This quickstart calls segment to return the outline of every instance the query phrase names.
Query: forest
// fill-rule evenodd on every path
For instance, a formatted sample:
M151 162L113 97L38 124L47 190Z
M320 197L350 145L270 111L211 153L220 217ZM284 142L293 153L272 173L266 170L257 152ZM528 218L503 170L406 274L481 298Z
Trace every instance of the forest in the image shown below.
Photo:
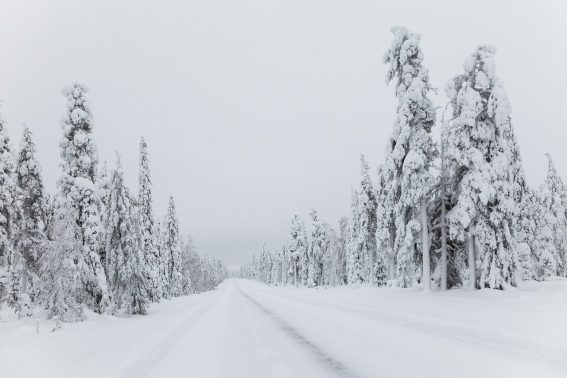
M371 285L445 290L459 287L505 289L524 281L567 276L567 189L548 154L547 177L539 189L529 187L523 172L520 151L513 129L510 105L502 82L496 74L495 47L482 45L464 60L462 73L448 80L445 86L447 104L434 104L430 98L433 91L420 42L420 36L402 27L394 27L392 44L383 56L387 69L386 84L392 83L397 101L395 119L384 160L374 172L362 155L360 185L352 190L351 215L340 218L338 231L320 218L316 210L309 212L311 227L309 237L302 217L293 215L288 240L280 249L256 253L241 270L241 275L274 285L300 285L311 287L326 285ZM434 128L439 128L437 141Z
M57 324L81 320L85 309L99 313L146 314L150 303L173 297L210 290L218 285L227 275L226 268L220 260L197 254L192 237L182 238L173 195L169 197L167 212L163 218L155 215L153 210L152 185L147 143L142 137L140 141L138 193L132 193L124 182L124 172L117 152L115 166L109 169L105 161L99 164L96 146L92 138L93 120L86 95L87 89L84 84L76 83L62 91L67 101L67 109L61 124L63 133L60 144L62 174L58 182L58 193L50 194L45 191L32 133L29 128L24 128L20 149L13 150L4 122L0 121L0 306L5 303L20 317L30 317L36 306L45 309L48 317L56 320Z

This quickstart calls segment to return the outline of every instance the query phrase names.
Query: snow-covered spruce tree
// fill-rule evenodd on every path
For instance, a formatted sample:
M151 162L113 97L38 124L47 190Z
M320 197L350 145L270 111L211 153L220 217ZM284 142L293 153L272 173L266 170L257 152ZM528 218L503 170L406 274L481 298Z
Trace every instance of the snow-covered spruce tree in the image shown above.
M271 275L273 262L271 254L264 246L260 254L259 266L260 278L261 281L268 285L272 284L272 279Z
M63 93L67 99L67 113L62 122L63 137L60 143L63 175L58 183L61 193L61 204L68 208L67 215L77 217L73 220L77 225L75 237L80 243L80 253L76 255L74 262L79 270L81 287L75 292L77 296L76 301L87 306L97 312L101 313L107 310L111 303L107 287L106 279L99 255L101 218L99 211L99 200L94 182L97 169L97 153L92 137L92 118L86 97L86 86L76 83L69 88L65 89Z
M304 224L300 217L296 213L293 217L291 222L290 239L287 247L290 260L291 280L296 286L300 284L306 284L306 274L305 275L306 268L308 245L307 236ZM305 280L302 280L304 276Z
M516 213L513 179L510 174L510 141L507 137L510 126L510 107L502 84L495 74L494 47L480 46L464 63L465 73L456 77L447 84L446 89L453 112L453 120L444 127L443 136L446 147L446 157L450 174L456 182L456 201L454 207L447 214L450 238L467 242L469 269L469 285L484 288L502 289L516 282L517 259L514 235L514 217Z
M364 257L362 253L360 239L359 240L360 230L360 197L357 191L353 191L351 199L351 216L348 223L348 227L346 249L346 269L347 283L350 285L355 285L364 282Z
M32 133L28 128L24 127L22 142L18 155L16 165L16 180L18 188L18 203L19 209L17 222L18 228L14 243L20 252L22 259L21 297L25 302L36 301L39 287L39 261L40 243L45 238L44 211L45 198L40 165L36 157L36 148L32 138Z
M182 289L183 295L187 295L191 293L193 289L191 270L192 256L196 253L196 249L195 244L193 238L188 234L186 238L183 242L182 255Z
M181 296L183 291L182 284L181 248L181 242L179 232L178 218L177 217L173 196L170 195L168 208L164 227L166 236L165 240L164 251L167 256L168 266L168 296Z
M546 222L551 232L551 240L553 244L553 249L547 251L552 253L556 269L553 275L567 277L567 188L560 177L558 175L551 156L547 153L548 165L548 171L547 176L540 189L539 197L542 208L543 214L547 219L539 219L541 227ZM546 262L546 257L543 256L542 265L548 265L552 262ZM541 270L547 270L542 266ZM547 271L545 275L549 275Z
M520 275L523 280L528 280L534 278L537 280L556 275L557 269L556 260L555 256L557 255L553 230L554 222L554 217L547 207L545 201L539 196L548 190L544 190L537 193L533 190L529 188L521 204L521 222L518 222L518 232L521 236L517 239L521 241L517 244Z
M42 241L42 252L39 259L41 282L41 296L50 317L62 321L71 322L83 320L83 305L77 300L81 297L76 293L82 289L82 274L81 269L75 262L82 260L82 244L76 236L80 229L76 221L77 215L72 213L77 211L72 207L61 206L55 205L53 217L48 229L49 238Z
M283 245L281 249L280 255L281 257L281 276L280 281L282 285L288 285L291 281L292 283L290 276L290 259L287 247L286 245Z
M280 286L281 284L281 274L282 264L281 255L281 251L277 250L275 250L272 254L272 265L271 274L272 284L276 286Z
M343 285L347 283L346 270L346 254L348 238L348 219L345 215L339 219L339 233L337 243L337 252L335 265L335 273L337 278L336 285Z
M395 227L393 248L396 254L397 284L402 287L412 286L416 280L417 255L421 253L423 262L422 277L424 288L428 289L430 284L429 244L427 204L429 191L432 184L430 169L434 148L430 133L435 123L435 110L428 96L432 88L429 82L428 70L423 66L423 55L420 45L420 35L413 33L402 27L395 27L391 29L394 36L390 49L385 53L384 60L389 66L386 79L387 84L394 79L398 103L397 116L387 150L386 160L381 172L384 177L382 190L383 198L378 199L392 208L393 223Z
M169 276L168 271L170 256L166 251L165 246L166 235L166 231L163 226L163 221L156 217L154 225L154 239L157 256L159 256L158 267L158 278L159 282L158 285L160 289L160 297L169 297L168 291L169 283Z
M140 225L143 238L143 253L144 259L148 268L148 275L147 280L150 285L149 289L150 299L154 302L158 301L164 291L163 285L163 279L160 279L160 257L156 239L160 236L155 234L156 228L154 224L152 189L151 173L150 171L147 144L142 137L140 143L139 170L139 174L138 178L139 188L138 202L140 218Z
M108 202L106 238L106 267L108 283L117 308L125 308L131 314L145 314L148 301L147 282L144 275L147 268L145 262L141 257L141 233L137 223L137 210L133 199L124 183L124 177L120 158L117 157L116 167L112 173L109 191Z
M21 286L22 260L21 255L18 250L14 247L14 235L17 231L15 220L19 217L19 206L16 200L17 196L17 189L14 171L15 169L11 146L3 120L0 117L0 267L1 273L4 277L0 286L0 306L4 300L20 315L21 294L20 292Z
M150 284L147 279L148 275L147 271L148 269L146 260L144 259L142 247L143 245L143 237L139 221L138 208L134 206L129 218L133 229L134 237L133 248L130 253L126 253L125 258L126 267L125 271L126 275L126 285L123 294L122 301L125 306L127 313L134 315L146 315L150 302L150 297L149 290ZM132 199L132 203L135 201Z
M100 232L100 240L104 242L100 243L99 251L100 259L106 274L108 277L106 258L106 244L107 236L105 233L108 228L109 221L107 218L109 206L109 202L110 186L112 178L108 171L108 166L106 161L103 161L97 173L97 176L95 182L97 189L99 199L99 211L101 215L101 222L102 226Z
M394 207L391 201L394 197L389 192L392 188L390 184L386 179L383 173L383 165L378 167L377 200L377 206L376 210L377 218L377 230L376 234L377 244L377 256L386 264L387 278L389 284L396 286L396 257L395 244L396 226L394 214Z
M322 284L323 268L323 261L326 250L327 237L324 223L319 218L315 208L309 213L312 220L311 247L309 252L308 267L308 287L314 287Z
M323 247L324 253L322 261L323 266L322 273L322 284L328 286L332 285L335 286L340 284L341 276L339 272L339 268L341 264L340 259L341 261L338 237L336 232L331 225L325 222L323 224L325 237L323 243Z
M377 246L376 242L377 222L377 206L376 191L373 185L369 172L369 167L367 162L363 155L361 157L361 180L359 192L359 202L360 212L358 241L363 258L366 261L365 266L366 270L364 273L367 281L376 284L376 277L374 273L379 270L383 270L382 263L382 259L377 259Z

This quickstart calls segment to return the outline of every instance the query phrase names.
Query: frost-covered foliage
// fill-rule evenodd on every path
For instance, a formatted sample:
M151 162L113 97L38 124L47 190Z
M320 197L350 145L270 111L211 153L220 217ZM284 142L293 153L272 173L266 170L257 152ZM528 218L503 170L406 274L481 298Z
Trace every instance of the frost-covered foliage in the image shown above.
M106 269L109 288L117 308L128 308L129 313L142 314L146 313L146 308L149 301L145 272L148 268L141 256L142 252L141 245L141 234L137 222L137 209L134 201L124 183L123 170L118 156L115 170L113 171L109 191L107 213L106 217L107 221L105 233L106 237Z
M160 236L155 233L156 229L154 222L151 173L150 171L147 144L143 137L140 141L139 174L138 178L139 190L138 198L139 214L139 218L143 241L143 257L147 266L147 279L149 286L150 299L155 302L158 301L164 290L162 279L160 279L160 257L156 239Z
M429 96L431 89L428 71L423 65L423 55L420 45L420 36L402 27L393 27L392 31L394 38L390 48L385 54L384 60L389 66L386 78L387 83L394 81L398 101L397 116L387 148L386 160L380 171L383 177L381 181L380 199L390 211L388 215L393 219L380 222L386 227L390 226L391 244L388 248L395 252L396 283L402 287L409 287L419 278L416 274L419 240L423 225L420 218L420 209L422 199L427 195L433 179L429 169L434 151L430 132L435 123L435 110Z
M164 252L167 257L167 283L166 290L167 296L177 296L182 295L183 290L182 277L182 265L181 256L182 248L178 222L173 196L170 196L168 208L164 224L165 237Z
M502 83L495 75L494 48L489 46L481 46L464 62L465 73L456 77L447 84L446 91L453 109L453 119L443 131L448 167L456 183L457 196L454 205L447 216L451 238L463 241L467 238L470 255L469 268L472 274L468 280L476 279L475 286L501 289L515 283L518 260L514 234L514 219L517 209L515 199L511 163L515 141L510 134L510 107Z
M311 245L308 256L308 279L307 285L310 287L321 285L323 280L323 262L327 247L326 245L328 237L326 233L325 225L321 222L315 209L310 212L310 215L312 222Z
M112 178L108 170L108 166L106 161L103 161L97 173L97 177L95 183L97 189L99 200L101 219L101 223L103 226L100 231L102 243L100 245L99 252L101 263L104 269L107 267L106 260L105 242L108 236L105 233L107 230L108 219L107 219L109 203L110 187Z
M21 258L21 288L22 296L35 302L38 298L38 291L40 287L39 270L40 244L45 237L44 208L45 198L40 165L36 157L36 147L32 139L32 132L25 126L20 149L18 153L16 164L17 203L14 208L20 209L16 213L15 221L17 225L17 231L14 236L14 245L17 249Z
M5 124L0 117L0 268L2 272L4 282L0 286L0 305L4 300L21 316L20 305L22 300L20 283L24 264L21 252L18 248L14 248L14 239L18 231L16 220L21 217L21 210L17 200L18 192L16 182L14 159L10 142L6 130Z
M376 281L374 273L382 261L377 259L377 245L376 241L377 221L377 204L376 191L371 179L369 166L364 156L361 156L361 181L359 191L359 212L359 232L357 238L358 243L364 264L363 275L366 281L374 283Z
M361 249L361 245L359 240L360 228L360 194L354 189L351 196L351 213L348 224L346 247L346 270L347 284L352 285L359 284L364 282L364 256Z
M107 311L111 304L104 272L99 253L101 220L99 199L95 184L97 169L97 155L96 148L92 139L92 118L86 96L87 89L84 85L76 83L71 87L62 91L67 99L67 113L62 122L63 137L60 143L63 175L59 182L59 186L61 193L61 205L68 208L67 214L75 217L74 221L77 225L75 237L81 246L81 251L77 256L76 263L82 285L81 297L78 302L87 304L92 310L101 313Z
M80 230L75 220L77 215L71 213L76 211L73 207L57 206L49 234L53 237L43 242L43 252L39 260L42 285L41 296L50 317L69 322L82 320L83 314L82 272L76 261L82 260L82 246L76 235Z
M539 196L539 200L542 207L542 215L546 218L542 219L538 219L541 229L538 230L541 239L547 241L545 249L543 246L538 246L539 253L543 254L540 258L540 274L543 276L557 275L567 277L567 188L562 180L558 175L555 167L550 155L548 153L548 171L547 176L540 189Z
M307 284L307 263L308 243L306 231L304 224L300 217L297 214L293 216L291 223L290 238L287 245L288 254L290 261L290 270L289 272L292 282L296 285L300 284L305 285Z

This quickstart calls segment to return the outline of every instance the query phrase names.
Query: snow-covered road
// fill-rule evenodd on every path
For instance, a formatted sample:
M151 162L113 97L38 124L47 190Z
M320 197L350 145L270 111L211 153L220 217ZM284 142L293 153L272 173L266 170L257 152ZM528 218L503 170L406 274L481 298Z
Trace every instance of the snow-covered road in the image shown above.
M460 291L425 294L415 290L352 288L317 289L273 288L245 280L227 280L215 291L168 301L152 306L150 316L118 319L110 316L92 316L88 322L64 325L62 332L49 333L50 322L41 321L39 335L35 334L34 321L0 321L0 377L315 377L478 377L567 377L567 298L564 281L538 284L537 290L529 287L522 291L504 293L491 291L475 292Z

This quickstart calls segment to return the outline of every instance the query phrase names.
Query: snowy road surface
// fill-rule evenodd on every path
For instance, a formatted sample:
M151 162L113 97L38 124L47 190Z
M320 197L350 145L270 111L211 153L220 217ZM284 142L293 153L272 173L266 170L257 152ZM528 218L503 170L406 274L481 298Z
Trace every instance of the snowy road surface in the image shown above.
M89 321L64 325L63 331L51 333L52 323L40 321L40 334L35 334L35 321L0 320L0 377L326 377L521 377L567 377L567 281L532 284L521 291L499 292L493 291L471 292L463 290L425 294L415 290L358 288L309 289L285 287L273 288L245 280L226 280L216 291L176 299L153 305L149 316L126 318L91 315Z

